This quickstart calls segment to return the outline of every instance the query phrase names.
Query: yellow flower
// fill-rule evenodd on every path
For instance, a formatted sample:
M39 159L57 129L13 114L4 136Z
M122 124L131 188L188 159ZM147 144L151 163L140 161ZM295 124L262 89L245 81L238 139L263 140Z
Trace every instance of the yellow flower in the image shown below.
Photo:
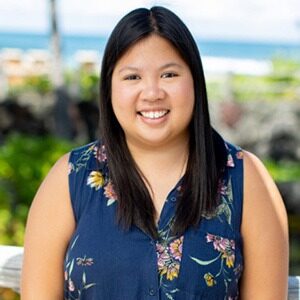
M89 175L87 181L87 186L88 184L91 188L95 188L95 190L99 190L104 184L104 178L101 172L97 171L92 171Z
M179 273L179 267L180 267L178 263L176 262L172 263L168 266L168 268L166 278L171 281L175 278L177 278Z
M181 237L173 241L170 245L170 251L172 255L172 257L176 259L177 260L181 261L182 253L183 236L181 236Z
M226 265L230 268L234 266L235 259L235 255L232 252L228 251L229 252L224 252L222 256L222 258L226 259Z
M206 273L204 276L204 278L206 282L207 286L211 287L215 285L216 283L216 282L213 275L210 273Z

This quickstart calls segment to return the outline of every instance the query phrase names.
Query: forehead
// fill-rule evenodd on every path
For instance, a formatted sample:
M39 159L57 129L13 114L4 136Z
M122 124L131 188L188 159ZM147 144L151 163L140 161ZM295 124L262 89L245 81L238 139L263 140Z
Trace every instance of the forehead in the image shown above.
M127 49L123 55L117 60L116 68L121 65L128 63L134 63L138 64L149 63L155 64L156 63L164 63L168 60L175 60L184 64L185 63L179 52L171 42L165 38L155 34L149 36L140 40Z

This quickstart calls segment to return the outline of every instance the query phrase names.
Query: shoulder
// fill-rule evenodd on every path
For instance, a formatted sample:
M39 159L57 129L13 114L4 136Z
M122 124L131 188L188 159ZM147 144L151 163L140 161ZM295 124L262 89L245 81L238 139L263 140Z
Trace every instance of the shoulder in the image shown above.
M242 299L252 299L256 297L260 299L284 299L286 294L288 270L288 229L286 212L283 201L275 184L262 162L253 154L243 150L244 164L244 199L241 232L243 239L243 247L245 268L242 283Z
M257 222L271 222L275 220L281 223L285 227L286 217L286 212L283 201L275 183L262 162L253 154L247 151L243 151L244 163L244 209L243 214L245 218L243 223L247 226L248 222L252 223ZM256 218L250 217L255 214Z
M58 160L51 169L39 188L32 203L27 220L24 245L24 255L22 271L22 299L57 299L62 297L61 292L62 288L61 283L62 274L61 267L63 263L65 250L75 227L74 219L70 202L68 183L68 170L69 152Z
M37 214L37 218L40 219L39 216L43 213L48 214L52 213L57 215L61 211L62 214L64 214L66 209L69 209L69 197L68 176L69 168L68 168L70 153L66 153L54 164L41 184L35 196L32 204L30 210L29 216L29 220L33 218L32 214L33 215Z
M251 201L256 201L257 198L262 201L258 201L257 205L269 205L282 206L282 200L279 192L277 188L275 183L265 167L261 160L253 154L247 151L243 151L244 163L244 195L246 200L254 199ZM283 207L279 208L282 209Z

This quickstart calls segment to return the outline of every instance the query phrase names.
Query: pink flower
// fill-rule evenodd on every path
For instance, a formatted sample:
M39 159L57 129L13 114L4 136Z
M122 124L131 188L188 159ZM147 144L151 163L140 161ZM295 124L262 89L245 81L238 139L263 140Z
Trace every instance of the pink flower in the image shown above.
M69 162L68 165L68 174L69 174L74 170L74 166L73 163Z
M181 261L182 253L183 237L182 235L180 238L173 241L170 245L170 251L173 257L178 260Z
M100 162L105 162L107 159L105 147L104 145L101 145L100 149L98 146L96 146L94 147L93 152L96 159Z
M232 167L236 166L234 164L233 158L231 154L228 154L227 159L227 166Z
M220 180L218 184L218 194L225 195L227 194L227 186L224 181Z
M117 200L117 195L115 191L114 192L114 188L113 185L111 181L110 180L104 188L104 194L108 199L109 204L108 205L112 204L113 202Z
M164 252L166 249L166 247L165 247L161 244L160 243L156 243L156 250L159 254Z
M75 287L73 282L70 278L68 282L68 287L69 291L73 292L75 289Z
M230 268L234 266L235 256L234 252L235 248L235 241L233 240L226 239L222 237L214 235L207 233L206 240L207 238L207 242L213 242L214 249L221 253L222 253L222 258L226 260L226 265Z

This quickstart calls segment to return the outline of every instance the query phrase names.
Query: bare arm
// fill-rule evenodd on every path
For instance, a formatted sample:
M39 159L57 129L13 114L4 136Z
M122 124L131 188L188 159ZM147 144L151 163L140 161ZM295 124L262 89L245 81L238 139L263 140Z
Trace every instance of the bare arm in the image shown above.
M64 155L53 167L40 187L33 201L28 217L25 236L24 255L24 259L22 272L21 291L22 300L59 300L63 299L63 264L65 251L75 226L70 199L68 185L68 155Z
M281 197L272 179L259 159L249 152L245 152L244 169L244 197L243 218L241 231L244 241L244 257L245 267L242 280L241 293L241 299L246 300L287 300L288 264L288 228L286 211Z

